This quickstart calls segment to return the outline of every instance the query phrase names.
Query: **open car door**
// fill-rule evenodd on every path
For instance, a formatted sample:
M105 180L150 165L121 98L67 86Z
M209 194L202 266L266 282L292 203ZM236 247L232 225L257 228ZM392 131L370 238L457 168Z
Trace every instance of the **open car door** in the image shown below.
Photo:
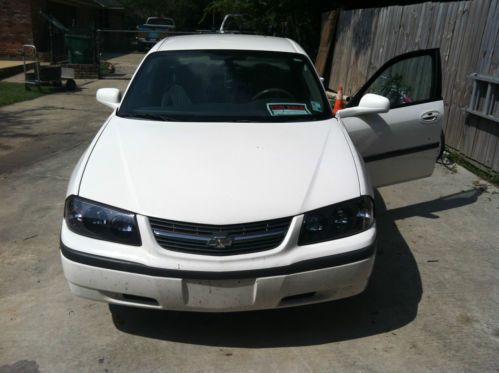
M439 49L431 49L404 54L389 61L376 72L349 102L346 109L338 111L337 118L343 123L357 149L363 158L370 175L373 186L378 187L430 176L433 171L436 159L439 153L444 110L441 94L441 67Z

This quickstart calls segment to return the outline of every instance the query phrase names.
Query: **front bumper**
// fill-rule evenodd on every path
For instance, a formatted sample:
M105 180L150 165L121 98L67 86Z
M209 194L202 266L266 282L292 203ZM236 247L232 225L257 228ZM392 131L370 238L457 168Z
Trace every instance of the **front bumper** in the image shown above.
M296 246L302 217L295 218L282 245L270 251L224 257L213 257L172 252L162 248L156 243L146 217L138 216L138 222L142 237L142 247L133 247L84 237L71 232L63 222L61 237L61 256L64 272L73 293L79 296L109 303L156 309L215 312L228 312L286 307L327 301L353 296L362 292L367 285L374 264L376 231L374 227L360 234L332 241L304 246Z
M264 270L214 273L210 272L187 272L161 269L77 252L61 245L61 257L65 275L74 294L83 297L110 303L148 308L172 310L225 312L286 307L327 301L349 297L361 293L366 287L374 261L374 247L369 247L347 255L338 255L299 263L295 265ZM366 258L351 263L329 266L334 263L340 263L353 259Z

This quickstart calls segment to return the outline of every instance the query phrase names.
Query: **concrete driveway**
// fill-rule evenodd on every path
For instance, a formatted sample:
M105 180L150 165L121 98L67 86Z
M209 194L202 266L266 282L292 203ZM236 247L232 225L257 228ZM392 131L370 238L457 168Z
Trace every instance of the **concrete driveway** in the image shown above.
M116 308L113 320L108 305L77 298L70 294L61 269L58 247L65 189L72 168L109 112L94 100L95 89L102 86L125 87L127 80L85 81L79 92L55 94L0 109L0 372L25 371L32 372L116 371L216 372L229 371L246 372L417 371L498 372L499 366L499 191L461 168L437 166L434 177L380 189L378 195L379 252L371 282L366 292L354 298L326 304L284 310L231 314L196 314Z

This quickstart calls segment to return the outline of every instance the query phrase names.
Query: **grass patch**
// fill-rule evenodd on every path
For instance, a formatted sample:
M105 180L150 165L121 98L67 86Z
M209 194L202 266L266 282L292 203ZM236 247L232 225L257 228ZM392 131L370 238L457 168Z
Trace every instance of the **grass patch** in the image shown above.
M31 91L26 90L24 83L20 83L6 82L0 81L0 107L22 101L29 100L54 92L53 88L49 87L43 87L41 91L36 87L31 87Z

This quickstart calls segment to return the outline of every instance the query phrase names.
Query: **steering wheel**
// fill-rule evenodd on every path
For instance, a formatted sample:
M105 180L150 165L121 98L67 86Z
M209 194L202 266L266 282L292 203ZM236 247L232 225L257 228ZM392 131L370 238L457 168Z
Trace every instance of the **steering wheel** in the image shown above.
M279 93L287 97L288 98L293 98L293 95L289 92L283 89L279 88L269 88L261 91L252 97L252 100L255 100L260 98L270 93Z

